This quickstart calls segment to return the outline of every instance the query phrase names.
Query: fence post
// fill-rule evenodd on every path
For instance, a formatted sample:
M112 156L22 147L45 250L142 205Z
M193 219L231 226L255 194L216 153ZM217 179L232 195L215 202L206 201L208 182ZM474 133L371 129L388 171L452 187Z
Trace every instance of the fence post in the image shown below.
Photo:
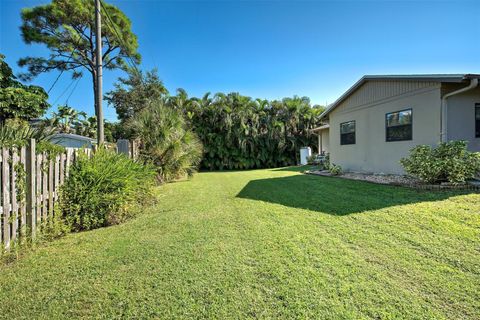
M36 227L36 188L35 184L36 178L36 143L35 139L30 139L30 142L27 148L26 157L26 193L25 198L26 202L27 226L30 230L32 238L35 237Z
M122 154L124 154L130 157L129 153L130 153L129 141L125 139L118 139L117 142L117 153Z
M138 145L136 140L131 140L130 142L131 154L131 158L132 160L136 160L138 155Z

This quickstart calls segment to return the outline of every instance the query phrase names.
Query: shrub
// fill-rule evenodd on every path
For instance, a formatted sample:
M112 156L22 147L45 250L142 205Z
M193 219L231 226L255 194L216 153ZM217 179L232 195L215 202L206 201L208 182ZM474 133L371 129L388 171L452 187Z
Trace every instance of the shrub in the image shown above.
M480 153L469 152L467 149L467 141L450 141L452 142L441 143L435 148L425 145L420 145L411 149L409 157L399 160L407 173L412 175L427 183L436 183L446 181L455 184L463 183L467 180L473 178L480 170Z
M312 165L318 164L317 163L317 158L318 154L312 154L312 155L307 157L307 164Z
M343 171L340 165L331 164L329 167L329 172L333 175L338 175L342 174Z
M186 175L190 176L195 172L201 160L203 152L203 147L200 141L192 131L187 129L183 116L179 111L165 105L163 100L157 100L135 115L129 124L135 136L140 140L140 157L145 163L149 163L154 165L157 171L157 177L160 182L168 181L182 177Z
M71 167L69 176L61 190L60 208L68 225L75 231L92 229L122 222L133 214L135 206L145 204L151 197L151 188L154 183L155 170L150 166L146 166L132 160L123 155L101 148L90 159L85 155L80 155L79 159Z

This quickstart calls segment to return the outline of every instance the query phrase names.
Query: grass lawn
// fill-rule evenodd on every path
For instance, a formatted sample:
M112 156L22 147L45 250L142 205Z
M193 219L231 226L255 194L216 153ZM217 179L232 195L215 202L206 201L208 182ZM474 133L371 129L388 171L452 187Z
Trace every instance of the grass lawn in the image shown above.
M292 168L231 172L200 173L190 181L171 183L159 188L159 205L141 216L122 225L71 235L42 247L11 264L0 266L0 318L16 319L97 318L200 318L237 319L241 318L384 319L402 318L415 319L480 319L480 195L445 192L431 193L333 178L301 175Z

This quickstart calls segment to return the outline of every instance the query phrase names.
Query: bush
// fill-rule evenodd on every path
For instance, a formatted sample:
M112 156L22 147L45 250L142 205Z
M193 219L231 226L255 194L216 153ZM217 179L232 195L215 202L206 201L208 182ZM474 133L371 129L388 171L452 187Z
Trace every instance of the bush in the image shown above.
M312 154L312 155L307 157L307 164L309 165L313 165L317 164L317 158L318 154Z
M154 183L155 170L150 166L146 166L133 161L125 156L100 148L90 159L85 155L81 154L79 159L71 166L69 176L61 190L60 208L68 225L75 231L92 229L122 222L133 215L135 206L144 204L151 199L151 189Z
M338 175L342 174L343 171L340 165L331 164L329 167L329 172L333 175Z
M467 149L467 141L450 141L452 142L441 143L435 148L425 145L419 145L410 150L410 157L399 160L407 173L414 176L427 183L435 183L447 181L453 184L465 183L465 181L474 177L480 170L480 153L469 152Z
M130 127L134 133L135 137L139 138L140 157L144 162L154 165L157 171L157 179L161 182L173 180L185 176L190 176L195 172L202 158L203 151L203 147L200 141L194 133L186 128L186 124L182 114L179 111L165 105L163 100L157 100L134 116L130 123Z

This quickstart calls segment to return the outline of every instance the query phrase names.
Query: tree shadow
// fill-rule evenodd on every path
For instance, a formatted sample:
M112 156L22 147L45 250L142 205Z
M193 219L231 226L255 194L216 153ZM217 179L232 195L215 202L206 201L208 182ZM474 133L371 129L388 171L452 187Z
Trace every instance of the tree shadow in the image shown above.
M340 216L388 207L428 201L436 201L463 194L473 193L475 191L421 191L397 186L381 185L360 181L350 180L333 177L323 177L308 175L296 175L284 177L254 180L250 181L237 195L238 198L257 200L278 204L290 207L310 210Z

